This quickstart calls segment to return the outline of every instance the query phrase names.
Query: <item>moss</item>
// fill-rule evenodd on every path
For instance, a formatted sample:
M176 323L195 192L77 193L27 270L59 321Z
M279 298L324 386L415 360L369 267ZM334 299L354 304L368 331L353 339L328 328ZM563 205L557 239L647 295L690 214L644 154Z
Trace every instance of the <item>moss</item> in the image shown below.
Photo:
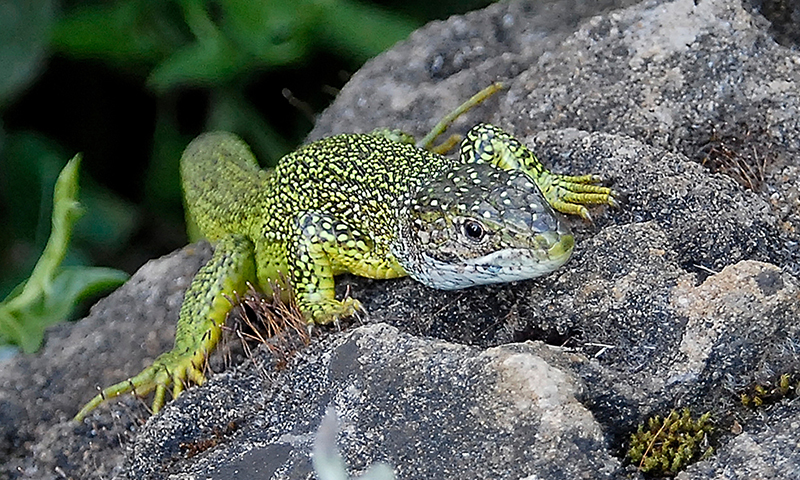
M761 384L756 384L750 387L744 392L740 394L740 398L743 405L747 407L760 407L766 404L771 404L786 398L792 398L797 397L800 390L800 382L797 374L784 373L777 379L773 381Z
M630 446L627 457L644 472L656 475L669 475L674 474L686 467L690 463L697 460L706 458L713 453L713 448L709 444L709 435L713 429L710 420L710 412L705 413L696 420L692 419L689 409L685 408L680 413L674 409L664 418L657 416L649 418L645 424L639 425L637 432L631 435Z

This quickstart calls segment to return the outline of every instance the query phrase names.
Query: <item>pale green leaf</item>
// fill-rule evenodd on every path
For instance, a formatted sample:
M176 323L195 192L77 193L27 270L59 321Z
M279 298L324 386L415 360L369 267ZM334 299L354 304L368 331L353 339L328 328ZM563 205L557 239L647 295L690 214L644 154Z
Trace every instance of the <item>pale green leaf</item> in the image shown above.
M46 246L30 277L14 289L0 305L0 342L18 344L26 352L33 352L40 346L46 327L67 319L78 301L87 297L116 286L125 281L127 274L112 269L91 267L76 267L62 268L61 264L66 254L75 221L80 217L81 209L77 200L80 157L76 155L61 171L55 185L51 233Z

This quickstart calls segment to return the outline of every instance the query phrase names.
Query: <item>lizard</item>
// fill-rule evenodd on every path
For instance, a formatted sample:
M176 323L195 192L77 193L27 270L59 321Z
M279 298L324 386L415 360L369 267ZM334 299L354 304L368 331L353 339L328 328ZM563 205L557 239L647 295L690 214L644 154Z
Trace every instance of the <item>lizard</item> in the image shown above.
M502 87L498 83L484 89L438 123L418 145L410 135L385 129L366 134L341 134L307 144L282 158L273 170L262 170L248 146L233 133L213 132L202 134L188 145L179 162L188 218L215 247L211 259L201 267L187 290L179 314L174 346L134 377L104 389L81 409L74 419L79 421L105 400L130 392L143 396L155 391L152 407L153 414L162 409L170 383L174 399L190 383L201 384L206 380L202 369L209 353L216 347L233 297L253 283L269 294L274 283L288 278L297 306L309 323L324 324L353 315L363 307L356 298L335 299L334 276L345 272L381 280L408 275L432 288L451 289L534 278L553 272L568 260L574 248L574 238L556 211L591 219L585 205L598 204L617 206L614 190L600 185L596 175L572 176L550 173L527 146L503 130L490 124L478 124L465 135L456 158L449 158L430 146L435 138L458 116Z

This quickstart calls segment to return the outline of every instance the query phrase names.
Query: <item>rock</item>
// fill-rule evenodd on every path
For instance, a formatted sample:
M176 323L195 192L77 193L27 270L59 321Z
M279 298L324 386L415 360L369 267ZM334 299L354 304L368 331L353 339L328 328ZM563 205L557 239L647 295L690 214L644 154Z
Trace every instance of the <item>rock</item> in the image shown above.
M676 480L687 480L700 478L717 480L733 478L739 479L758 478L790 479L797 478L800 473L797 460L798 426L800 426L797 409L787 405L778 405L770 409L767 419L753 419L745 432L737 435L721 446L712 459L692 465L676 476Z
M177 316L174 304L156 315L127 284L79 323L52 331L44 354L13 363L0 374L0 415L21 427L0 430L9 458L32 478L51 478L56 467L77 478L88 474L85 465L132 478L226 478L236 473L249 478L310 478L313 438L327 408L332 405L341 421L338 445L350 474L361 473L377 460L391 464L400 478L644 478L624 456L630 434L650 416L688 407L697 415L712 412L714 455L690 465L677 478L800 478L797 387L800 375L797 347L800 336L800 186L798 103L800 55L774 41L767 21L735 0L650 1L611 11L587 11L579 1L549 2L515 1L428 25L357 72L309 137L392 126L420 135L470 95L499 78L509 87L457 121L452 129L462 133L480 120L498 124L523 140L556 172L598 172L623 196L621 209L592 209L593 225L572 220L577 240L575 257L555 274L531 281L451 292L433 291L408 279L375 281L345 276L336 283L364 303L369 317L343 325L344 332L322 327L310 346L281 363L262 349L249 361L216 375L202 387L192 388L141 427L142 411L132 399L100 408L82 427L65 423L94 384L107 384L136 372L160 350L135 351L152 330L121 330L120 346L109 346L103 361L85 357L99 346L78 339L112 336L97 313L106 308L142 322ZM148 292L156 298L181 298L172 276L154 276L150 266ZM753 397L756 384L768 391L763 406L744 406L741 395ZM793 385L783 396L774 393L781 374L789 374ZM179 261L185 280L203 255ZM46 363L59 344L71 347L56 363ZM119 438L127 447L125 465L120 467L121 449L110 439ZM61 456L53 454L61 440L70 445ZM41 403L9 397L10 390Z
M315 344L299 354L290 368L271 378L254 378L252 370L213 380L219 393L237 391L244 382L250 385L248 397L211 405L212 398L232 398L236 394L184 396L151 421L134 443L129 475L138 478L160 478L169 473L226 478L238 475L248 478L292 477L305 478L311 474L310 453L321 414L331 405L341 417L340 445L354 471L364 469L377 458L395 466L399 478L434 478L469 471L477 478L536 475L551 478L574 478L584 471L594 471L608 479L620 462L607 453L604 436L592 415L580 402L582 383L566 369L570 359L542 344L519 344L486 350L407 335L384 323L359 327ZM196 444L224 429L233 420L236 426L217 446L188 461L181 458L175 444Z

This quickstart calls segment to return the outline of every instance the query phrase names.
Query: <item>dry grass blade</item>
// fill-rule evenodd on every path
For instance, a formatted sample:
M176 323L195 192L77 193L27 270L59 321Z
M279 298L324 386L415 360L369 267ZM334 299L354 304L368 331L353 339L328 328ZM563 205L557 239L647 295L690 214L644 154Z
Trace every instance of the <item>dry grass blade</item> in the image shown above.
M251 359L263 376L267 377L267 370L256 362L249 342L256 342L263 345L277 358L277 368L283 368L294 353L310 343L310 331L307 323L295 302L291 290L283 286L289 284L284 280L270 284L274 295L270 298L260 293L249 283L247 293L241 297L237 294L236 307L229 315L237 317L230 328L241 341L246 356ZM282 298L290 299L285 302Z
M744 187L754 191L759 191L764 183L767 164L767 155L759 155L756 146L763 132L751 129L742 124L730 125L724 123L718 127L713 124L710 128L711 132L708 141L700 148L699 153L701 157L700 162L712 172L718 172L728 175Z

